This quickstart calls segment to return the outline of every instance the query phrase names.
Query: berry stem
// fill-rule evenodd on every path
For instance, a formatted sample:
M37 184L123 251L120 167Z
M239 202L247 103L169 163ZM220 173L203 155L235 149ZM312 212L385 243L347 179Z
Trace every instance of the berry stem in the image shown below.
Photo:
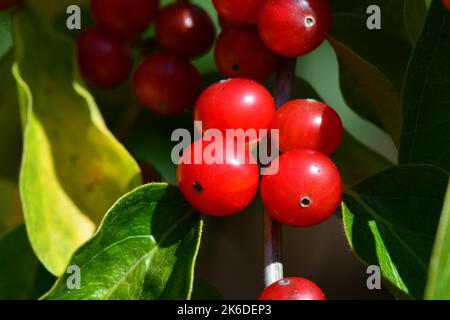
M277 79L275 85L274 92L276 107L278 109L287 102L288 102L291 97L292 90L295 73L296 59L292 59L282 58L280 60L277 72Z
M277 281L281 280L283 277L282 250L282 228L281 224L271 218L271 216L265 211L264 218L264 263L265 267L264 271L266 287ZM288 59L284 58L280 60L277 72L277 78L274 90L274 94L277 110L290 99L291 95L295 72L296 59Z

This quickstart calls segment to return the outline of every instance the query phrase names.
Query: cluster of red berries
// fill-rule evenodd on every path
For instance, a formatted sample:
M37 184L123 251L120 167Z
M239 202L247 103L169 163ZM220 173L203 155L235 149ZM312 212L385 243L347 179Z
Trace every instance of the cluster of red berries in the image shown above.
M77 42L79 67L84 78L90 83L98 87L109 88L115 87L126 81L133 67L131 49L138 41L139 36L148 29L152 22L155 22L157 50L149 56L145 57L134 72L132 83L135 94L141 103L155 113L163 115L178 115L194 104L196 98L201 90L203 81L199 73L189 61L209 51L215 41L215 29L213 23L205 11L199 7L186 1L181 1L159 9L159 0L92 0L91 4L93 16L97 26L83 31L78 38Z
M236 78L220 82L206 89L200 96L195 107L195 119L201 121L205 130L214 128L224 136L223 150L209 150L216 137L206 137L195 142L185 150L179 164L177 173L180 190L188 201L203 214L213 216L229 216L241 212L256 196L259 185L262 201L268 213L276 220L284 224L295 227L307 227L319 224L331 216L339 206L342 194L342 181L339 171L328 156L338 148L342 139L343 127L340 118L332 108L320 102L312 100L294 100L287 103L276 112L273 97L261 84L249 79ZM240 130L257 129L278 129L280 134L277 144L283 154L272 163L268 170L274 167L274 175L264 175L260 184L260 171L257 162L252 160L251 152L240 153L235 150L247 150L252 147L248 143L241 149L239 143L246 143L237 139L226 139L227 129ZM195 162L195 149L202 156L212 152L221 159L216 163ZM297 281L308 284L305 280L284 279L279 285L288 289L291 284L296 286Z
M213 216L229 216L241 212L255 197L259 188L263 203L267 211L275 220L292 227L307 227L319 224L331 216L338 208L342 195L342 181L339 171L328 156L338 150L343 134L343 126L338 114L329 106L314 100L291 100L277 111L273 97L264 86L254 80L265 80L273 71L279 56L296 57L312 51L323 42L331 28L331 11L328 0L213 0L224 28L217 41L215 52L216 64L222 73L232 78L212 85L200 95L195 106L194 119L202 122L203 133L214 128L218 136L205 136L184 150L177 173L180 190L188 201L203 214ZM282 153L269 167L270 175L264 175L260 184L260 167L249 151L255 145L254 141L243 141L235 138L227 139L228 129L245 131L251 129L260 133L273 129L279 129L279 135L272 137ZM320 300L325 298L323 293L314 283L302 278L286 278L268 287L261 295L260 299L289 299L298 300L309 299ZM215 154L215 162L207 161L195 162L196 155ZM213 142L220 137L223 142L220 150ZM259 142L264 137L259 135L255 137ZM242 154L236 150L248 150Z
M215 49L215 59L217 67L227 77L242 77L262 81L266 80L273 72L277 65L277 55L288 57L297 57L310 52L321 44L331 29L331 12L328 0L305 1L289 0L212 0L218 12L223 30L217 41Z
M79 67L82 75L90 83L98 87L111 88L118 86L127 80L133 68L131 48L139 42L139 37L155 22L156 36L156 51L142 60L133 75L132 85L136 96L141 103L155 113L168 116L180 114L192 106L201 90L203 81L197 70L189 61L206 53L213 46L215 38L215 30L213 22L204 10L188 1L179 1L160 9L158 0L91 0L92 11L96 26L82 31L77 42ZM217 67L225 76L233 78L246 78L258 81L264 81L273 73L277 65L279 55L287 57L295 57L312 51L323 41L331 27L331 17L328 0L303 1L289 0L244 0L240 1L220 0L212 0L218 11L223 30L217 40L214 53Z

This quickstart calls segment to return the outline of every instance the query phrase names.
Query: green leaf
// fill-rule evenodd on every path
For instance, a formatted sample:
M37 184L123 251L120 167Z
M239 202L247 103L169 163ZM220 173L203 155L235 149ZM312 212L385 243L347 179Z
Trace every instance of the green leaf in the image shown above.
M360 182L366 178L393 166L393 164L380 155L370 149L356 140L353 136L346 132L344 132L342 144L335 154L333 154L332 159L335 162L339 169L345 185L353 185Z
M405 73L412 48L407 27L405 23L405 8L409 8L405 0L397 1L379 0L375 1L363 0L354 0L350 1L333 1L334 25L329 39L339 59L341 68L341 84L343 93L349 106L363 117L382 127L392 138L395 143L399 144L402 123L401 100L401 92ZM381 8L382 20L382 30L369 30L366 25L369 15L365 12L370 5L377 5Z
M401 145L399 158L401 163L425 163L437 165L450 171L450 142L448 134L450 130L450 73L450 12L444 9L440 1L434 1L431 5L428 18L421 37L418 42L411 61L405 83L403 102L404 125L402 130Z
M354 188L346 190L345 198L345 205L343 205L343 215L345 231L349 242L356 255L369 265L376 265L380 266L383 276L392 284L404 293L416 298L422 299L427 276L427 270L448 180L448 174L436 167L424 165L406 165L392 168L368 179Z
M425 299L444 300L450 300L450 184L449 184L446 195L441 217L430 263Z
M404 1L404 17L405 21L406 31L412 44L416 44L421 34L424 24L426 20L428 8L424 0L417 0L415 1Z
M199 278L195 278L193 291L192 296L192 300L222 300L224 299L222 294L213 286L209 283Z
M177 188L160 183L142 186L119 200L108 213L95 237L77 251L70 264L79 266L81 271L81 290L68 290L66 285L69 275L63 275L58 281L55 286L44 298L49 299L189 299L192 292L195 262L201 238L202 222L199 215L186 202Z
M46 272L34 254L32 249L29 243L24 224L13 229L0 239L0 260L2 261L0 265L0 299L3 300L15 299L13 300L30 299L36 299L51 287L54 280L48 272Z
M339 59L339 78L340 88L344 99L347 105L361 117L371 122L384 131L384 126L377 113L372 106L369 98L366 93L355 78L350 69Z
M118 143L106 127L93 99L77 80L74 62L73 43L55 33L32 13L26 10L19 10L13 19L13 29L16 53L16 63L14 73L19 89L20 105L25 115L24 146L20 180L20 189L26 225L30 241L38 257L50 272L56 275L63 273L72 255L78 247L91 237L97 222L101 220L105 212L119 197L140 184L140 175L138 166L122 145Z

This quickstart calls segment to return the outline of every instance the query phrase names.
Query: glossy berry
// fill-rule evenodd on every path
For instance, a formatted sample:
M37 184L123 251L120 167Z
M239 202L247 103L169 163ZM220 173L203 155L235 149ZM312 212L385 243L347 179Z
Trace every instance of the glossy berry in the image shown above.
M275 113L275 106L273 98L266 88L257 82L249 79L236 78L222 81L211 86L202 93L197 101L194 114L195 120L202 121L203 130L212 129L218 129L225 135L227 129L242 129L244 130L253 129L257 130L258 138L260 129L265 129L269 130L272 119Z
M7 9L11 8L20 4L23 3L23 0L0 0L0 10Z
M84 31L80 34L77 40L77 54L79 67L82 75L88 82L96 86L106 88L111 88L119 85L127 79L131 68L131 55L129 49L125 43L112 37L99 29L91 28Z
M255 23L257 19L259 11L263 1L259 0L213 0L213 3L220 16L225 20L229 22L238 24Z
M212 142L204 140L198 140L184 151L181 161L178 167L177 174L179 186L182 193L189 203L203 214L213 216L230 216L238 213L248 206L255 196L257 192L259 180L259 168L255 161L249 152L245 151L245 145L240 145L235 142L229 142L221 144L216 150L214 154L218 157L216 163L206 157L209 155L208 148L213 148ZM200 152L200 158L202 163L196 164L194 162L196 152Z
M110 33L115 36L129 39L134 38L146 30L153 19L155 18L158 11L159 0L92 0L91 3L93 16L99 26Z
M271 175L265 175L262 180L261 187L261 197L267 211L274 219L284 224L294 227L307 227L319 224L331 216L338 208L342 195L342 181L338 169L328 157L316 151L305 149L296 149L282 155L272 163L270 168L274 173L278 166L277 174Z
M331 30L332 24L332 19L331 8L328 0L267 0L262 7L258 19L258 26L261 38L266 45L273 51L285 57L297 57L309 53L318 47L324 40Z
M265 289L259 298L259 300L326 300L325 296L321 289L314 283L308 279L296 277L290 277L278 281L274 283Z
M252 25L235 25L224 29L217 40L215 50L215 61L218 68L221 73L228 77L237 77L248 78L259 81L264 81L274 72L277 62L277 57L273 52L266 48L260 38L256 27Z
M207 52L213 45L215 37L215 29L213 23L207 13L201 8L195 5L187 3L175 3L164 8L160 13L156 22L156 38L159 44L165 49L172 52L187 58L193 58L201 55Z
M341 143L343 134L343 127L342 122L338 114L330 107L320 102L313 100L303 100L299 99L288 102L276 113L272 125L272 129L279 129L279 139L278 144L281 151L286 152L293 149L312 149L320 152L326 155L330 155L338 149Z
M195 67L184 59L168 53L161 52L148 57L139 67L136 71L133 78L133 89L140 102L149 109L157 114L170 116L181 114L187 109L193 106L202 86L202 79Z

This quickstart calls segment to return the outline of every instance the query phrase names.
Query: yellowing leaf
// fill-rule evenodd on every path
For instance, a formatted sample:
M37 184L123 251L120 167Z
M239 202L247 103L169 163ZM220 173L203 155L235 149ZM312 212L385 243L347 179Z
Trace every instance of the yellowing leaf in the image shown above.
M13 19L13 32L16 54L16 63L13 70L18 86L20 105L25 116L24 147L20 179L20 189L26 225L31 244L38 257L48 270L57 275L63 273L72 255L92 234L96 225L110 206L121 196L140 184L140 175L138 166L122 145L118 143L106 127L92 97L76 80L73 45L63 37L55 33L32 13L26 10L19 10Z

